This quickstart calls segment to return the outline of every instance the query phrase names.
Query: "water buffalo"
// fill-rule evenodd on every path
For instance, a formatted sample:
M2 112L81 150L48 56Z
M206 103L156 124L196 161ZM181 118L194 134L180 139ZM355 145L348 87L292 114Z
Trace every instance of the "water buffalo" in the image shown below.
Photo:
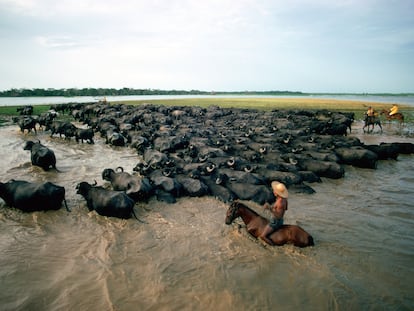
M24 147L24 150L30 150L31 154L31 159L32 165L38 166L42 168L46 171L52 168L56 169L56 158L54 152L50 149L43 145L39 142L27 141Z
M201 176L200 178L208 188L208 193L217 199L218 199L226 203L227 202L231 202L237 197L234 193L224 186L222 184L221 180L219 180L211 178L213 176Z
M37 120L34 118L30 116L26 116L27 117L15 117L14 116L13 121L18 124L22 133L24 133L24 130L27 130L29 133L33 129L36 134L36 126Z
M63 201L67 210L70 211L66 204L65 195L65 188L49 182L41 183L33 183L21 180L13 180L13 179L6 183L0 183L0 197L5 201L7 205L21 210L25 212L29 212L45 210L59 210L61 207Z
M399 150L398 146L392 143L382 143L379 145L366 145L365 148L377 154L378 158L378 160L383 160L392 159L396 160L397 159L399 154Z
M128 141L126 137L117 131L113 129L108 129L105 135L106 143L115 146L124 146L126 145Z
M209 191L208 186L204 184L201 180L188 177L184 175L181 174L176 176L177 181L182 185L183 193L191 197L200 197L206 195Z
M94 144L94 139L93 141L94 133L93 129L85 129L77 128L75 132L75 136L76 142L79 142L80 139L83 144L84 139L87 143L91 144Z
M62 137L62 133L66 138L74 137L76 132L76 126L69 122L65 121L54 121L46 125L46 130L51 130L51 137L55 134L59 134L60 137Z
M399 153L404 154L413 154L414 152L414 144L406 142L407 143L401 142L396 142L391 144L397 147Z
M182 186L177 179L173 177L165 176L162 171L157 169L149 174L149 178L151 182L154 186L156 195L158 200L165 201L168 203L176 203L176 198L181 196L183 191Z
M148 199L152 192L152 187L148 179L144 177L136 176L130 174L124 171L122 167L118 167L116 172L112 169L108 168L103 170L102 175L102 179L111 182L114 191L123 191L135 201Z
M115 217L125 219L131 218L131 214L132 215L136 216L133 209L135 204L134 200L129 197L128 195L123 192L116 191L104 189L103 187L92 185L86 182L80 182L76 187L77 193L84 197L87 203L87 206L90 211L95 210L99 215L111 217Z
M33 106L29 105L26 106L17 108L16 110L21 114L19 115L32 115L33 113L33 108L34 110Z
M36 123L38 123L40 128L47 127L58 115L58 113L57 112L53 110L50 110L42 114L36 118Z
M151 149L147 149L144 154L144 160L151 168L156 169L164 167L164 166L168 160L168 156L164 153L156 150Z
M263 204L266 202L270 203L275 201L275 198L272 192L268 186L263 184L257 184L247 183L237 179L231 178L225 173L221 173L215 176L217 185L218 183L226 187L233 195L235 199L249 200L255 202L259 204Z
M336 148L335 151L339 157L342 163L359 167L366 168L370 168L375 169L377 166L378 155L374 152L365 148L357 146L353 146L348 148Z
M307 158L305 159L300 159L299 166L305 171L310 171L320 177L325 177L334 179L338 179L343 177L345 173L344 168L339 164L335 162L329 161L316 160L311 158Z

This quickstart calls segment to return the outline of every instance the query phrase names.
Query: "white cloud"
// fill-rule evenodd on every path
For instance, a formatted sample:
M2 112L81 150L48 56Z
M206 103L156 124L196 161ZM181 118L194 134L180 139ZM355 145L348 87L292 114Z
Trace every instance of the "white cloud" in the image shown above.
M48 37L44 36L38 36L34 38L37 43L41 46L45 48L73 48L77 47L82 46L79 42L75 40L70 36L66 36L62 35L63 36L52 36Z

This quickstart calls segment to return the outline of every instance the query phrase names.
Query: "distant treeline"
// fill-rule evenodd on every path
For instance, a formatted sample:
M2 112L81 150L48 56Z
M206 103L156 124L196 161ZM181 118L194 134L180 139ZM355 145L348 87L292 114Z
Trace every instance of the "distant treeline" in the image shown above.
M106 88L85 88L79 89L75 88L61 89L55 89L51 88L45 89L40 88L30 89L14 89L0 91L0 97L34 97L57 96L71 97L78 96L93 96L97 97L110 96L144 95L282 95L307 95L301 92L281 91L247 91L225 92L204 91L196 90L192 90L188 91L184 90L170 90L148 89L120 88L122 89Z

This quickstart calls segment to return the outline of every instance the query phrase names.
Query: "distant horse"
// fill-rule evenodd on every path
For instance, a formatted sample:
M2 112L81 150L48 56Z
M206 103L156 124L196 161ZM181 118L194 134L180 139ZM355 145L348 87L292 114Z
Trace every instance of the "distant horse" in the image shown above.
M404 115L402 113L398 112L392 115L389 115L390 110L384 109L380 112L381 115L385 115L386 120L390 121L393 120L397 120L401 123L400 124L404 123Z
M365 123L363 127L363 131L365 132L365 128L368 127L368 128L367 132L369 133L373 131L374 130L374 126L377 125L380 127L382 134L382 127L381 122L379 118L375 116L369 116L366 114L365 113L365 117L364 121ZM371 131L370 130L370 126L372 126Z
M269 222L267 219L261 216L251 209L239 201L234 201L230 206L226 214L225 224L230 225L236 218L241 217L246 226L247 231L257 239L266 226ZM279 246L286 244L292 244L298 247L314 246L313 237L300 227L296 225L284 225L269 236L270 240L276 245Z

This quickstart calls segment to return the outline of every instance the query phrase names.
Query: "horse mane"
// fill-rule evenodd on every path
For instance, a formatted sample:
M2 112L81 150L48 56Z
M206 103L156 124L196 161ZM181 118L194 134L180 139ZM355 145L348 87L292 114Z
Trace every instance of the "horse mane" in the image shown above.
M238 205L239 208L239 206L243 207L247 209L255 215L262 217L264 216L262 216L254 210L241 202L237 201L236 201L233 203Z

